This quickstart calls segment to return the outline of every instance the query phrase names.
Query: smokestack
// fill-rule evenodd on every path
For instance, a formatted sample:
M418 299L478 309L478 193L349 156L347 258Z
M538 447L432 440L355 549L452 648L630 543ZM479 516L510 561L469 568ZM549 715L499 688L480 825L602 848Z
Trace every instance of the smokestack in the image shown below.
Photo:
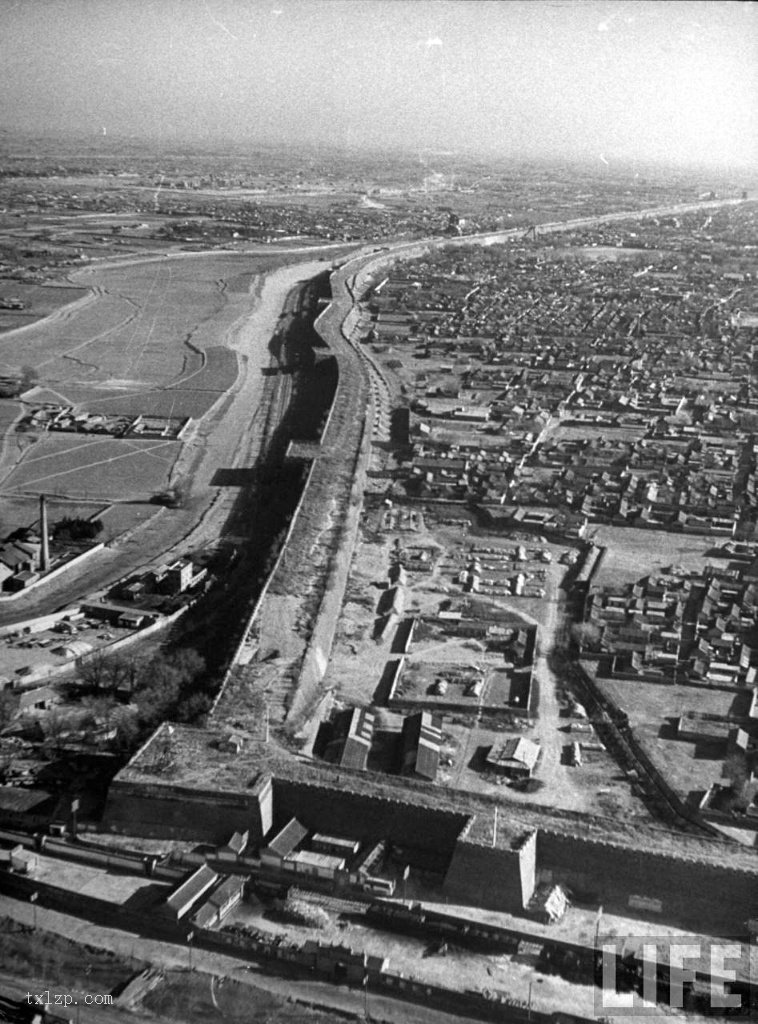
M49 570L49 549L48 526L46 500L44 494L40 496L40 528L41 540L40 567L43 572Z

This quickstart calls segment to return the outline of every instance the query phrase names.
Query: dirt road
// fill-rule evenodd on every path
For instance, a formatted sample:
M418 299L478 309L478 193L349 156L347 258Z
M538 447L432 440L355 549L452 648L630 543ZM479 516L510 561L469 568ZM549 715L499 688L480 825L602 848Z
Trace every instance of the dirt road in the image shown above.
M535 666L534 676L539 688L538 716L535 722L532 738L541 745L542 753L537 777L544 783L543 789L529 795L530 802L579 811L593 812L593 793L578 785L575 776L575 769L562 761L563 748L570 738L560 730L566 723L560 716L561 710L557 695L560 682L550 663L562 625L564 595L558 585L563 573L562 567L552 563L546 576L546 596L547 618L539 635L539 651Z

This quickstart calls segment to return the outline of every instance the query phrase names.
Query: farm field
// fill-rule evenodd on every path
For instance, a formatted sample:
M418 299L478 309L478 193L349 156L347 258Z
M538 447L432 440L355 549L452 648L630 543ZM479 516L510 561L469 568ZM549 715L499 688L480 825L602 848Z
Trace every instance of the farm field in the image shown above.
M100 387L93 386L67 385L60 391L68 403L91 411L119 415L152 415L200 418L210 409L220 396L231 388L237 379L238 369L237 355L229 349L219 346L207 349L202 360L175 386L146 389L107 385Z
M23 455L24 451L34 442L34 437L26 433L16 432L13 426L22 411L22 406L16 400L0 400L0 480L9 473Z
M60 389L63 384L110 382L129 387L166 387L196 373L203 365L203 351L218 346L233 323L248 311L249 295L245 290L227 291L225 273L236 280L257 263L251 257L207 257L193 259L174 258L107 267L91 267L76 273L76 281L93 288L88 300L61 311L46 321L6 334L0 352L0 371L11 372L22 365L34 366L42 382Z
M20 403L14 400L5 399L0 401L0 437L4 437L5 433L18 416L21 411L21 407Z
M72 286L42 285L29 284L5 278L0 280L0 299L19 298L27 305L23 310L0 310L0 333L12 330L45 317L86 294L85 289Z
M181 377L188 367L196 369L199 354L186 346L201 320L213 316L223 306L216 282L207 282L192 294L186 283L176 279L177 273L168 261L116 272L99 272L95 300L59 312L53 319L7 335L2 349L3 367L12 369L24 363L33 366L45 382L124 380L164 386Z
M266 273L296 258L209 254L85 268L71 275L77 285L15 288L15 282L5 282L11 293L39 305L38 315L53 312L47 319L5 334L0 345L0 372L15 373L23 366L34 367L38 383L24 395L27 408L48 401L95 413L202 419L235 385L252 347L261 346L260 357L267 363L269 333L259 337L245 327L258 299ZM16 434L11 427L21 408L17 401L0 401L0 489L0 517L5 527L20 526L35 514L31 504L23 512L16 502L14 517L4 514L8 498L44 494L84 499L97 497L106 501L145 500L166 486L182 444L75 435L55 436L28 431ZM138 520L128 515L127 530ZM57 309L66 300L73 304Z
M47 435L26 451L20 462L2 482L3 493L45 494L87 498L115 499L125 497L148 499L151 495L167 486L172 467L179 453L181 444L175 441L138 441L67 434L63 435Z
M102 537L107 540L113 537L117 537L137 527L146 523L161 512L161 507L140 502L135 503L119 502L106 507L98 518L103 524L103 532Z

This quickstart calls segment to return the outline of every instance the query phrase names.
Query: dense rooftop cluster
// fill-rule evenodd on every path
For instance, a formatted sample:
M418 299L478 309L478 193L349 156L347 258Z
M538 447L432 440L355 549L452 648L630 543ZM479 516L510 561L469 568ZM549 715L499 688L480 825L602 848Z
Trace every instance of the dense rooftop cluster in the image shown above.
M758 300L754 247L744 240L755 235L757 215L753 204L704 213L646 220L627 228L605 226L527 245L445 249L411 263L398 264L363 297L375 349L393 354L392 364L406 376L411 409L410 454L400 473L410 492L520 506L541 505L570 510L591 520L704 532L752 529L755 487L752 434L757 408L752 379Z
M579 632L584 658L596 664L592 671L601 676L640 683L692 686L691 706L682 712L676 724L676 738L707 746L711 756L725 759L721 776L732 781L728 787L714 782L702 802L700 809L746 815L749 819L758 817L758 685L758 554L754 545L729 542L711 554L719 561L692 572L675 566L665 575L645 577L624 587L604 587L588 596L586 624ZM702 711L698 689L705 687L721 692L723 698L721 711Z

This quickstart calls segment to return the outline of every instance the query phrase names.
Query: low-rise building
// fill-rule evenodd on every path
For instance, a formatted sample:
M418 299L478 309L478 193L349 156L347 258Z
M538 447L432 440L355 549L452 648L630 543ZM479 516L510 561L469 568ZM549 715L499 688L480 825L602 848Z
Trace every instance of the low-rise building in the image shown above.
M217 882L219 875L206 864L203 864L182 881L167 898L164 905L164 910L167 915L177 921L186 916L203 895Z
M336 873L345 869L346 862L344 857L311 850L299 850L284 858L283 866L295 871L299 874L308 875L319 879L328 880L334 879Z
M284 860L292 855L297 848L307 837L309 830L296 819L292 818L260 852L260 857L262 866L278 869L282 868Z
M511 778L524 779L531 777L533 773L541 751L539 744L524 737L516 737L506 740L501 747L493 747L486 759L487 767Z

